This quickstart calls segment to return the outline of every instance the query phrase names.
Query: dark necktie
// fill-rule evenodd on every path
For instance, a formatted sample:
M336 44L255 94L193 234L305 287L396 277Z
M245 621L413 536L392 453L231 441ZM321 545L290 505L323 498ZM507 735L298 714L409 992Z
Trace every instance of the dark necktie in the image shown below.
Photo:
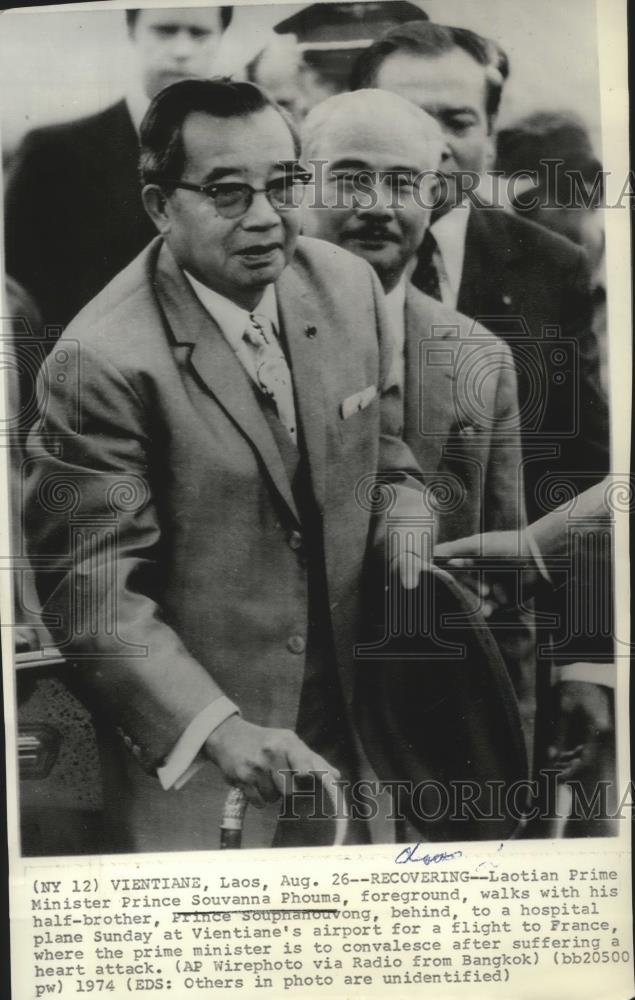
M424 293L440 301L442 299L438 270L434 259L434 255L438 248L435 238L428 228L418 253L418 261L411 278L412 283Z

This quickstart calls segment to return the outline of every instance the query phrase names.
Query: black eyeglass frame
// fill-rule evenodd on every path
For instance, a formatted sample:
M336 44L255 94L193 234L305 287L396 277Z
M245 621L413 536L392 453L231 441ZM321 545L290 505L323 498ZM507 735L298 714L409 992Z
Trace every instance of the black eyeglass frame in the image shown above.
M299 203L284 204L271 200L275 190L275 185L283 183L290 184L294 187L300 185L304 188L310 183L312 176L307 170L299 169L290 174L278 178L263 188L255 188L246 182L234 181L220 181L201 184L159 176L151 181L161 187L165 186L171 189L181 189L202 194L211 199L216 209L221 216L227 218L237 218L245 214L251 206L255 194L264 193L270 205L277 211L288 211L299 207ZM226 215L226 210L219 208L216 200L218 188L231 187L244 189L244 205L234 215L230 209L230 214ZM237 205L241 204L240 200Z

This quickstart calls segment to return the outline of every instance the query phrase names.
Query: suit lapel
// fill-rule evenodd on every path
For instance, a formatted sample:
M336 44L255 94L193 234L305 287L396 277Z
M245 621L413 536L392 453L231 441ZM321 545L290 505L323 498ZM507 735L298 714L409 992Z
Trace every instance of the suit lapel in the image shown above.
M295 393L295 403L307 451L314 497L320 509L324 506L326 483L326 413L324 387L322 376L326 347L326 334L324 316L319 310L315 297L309 294L310 287L292 265L285 269L276 286L280 319L289 354Z
M448 348L454 351L446 339L450 329L442 336L432 336L432 326L439 326L439 318L433 314L433 302L409 285L407 290L405 310L405 437L426 476L436 473L440 465L444 446L455 419L453 396L453 365L448 358ZM443 345L439 352L434 349Z
M299 523L299 516L284 463L275 440L259 405L252 385L243 367L232 351L215 322L203 308L177 265L169 249L164 245L161 249L157 263L155 288L174 340L189 351L189 362L205 386L256 449L265 465L274 485Z

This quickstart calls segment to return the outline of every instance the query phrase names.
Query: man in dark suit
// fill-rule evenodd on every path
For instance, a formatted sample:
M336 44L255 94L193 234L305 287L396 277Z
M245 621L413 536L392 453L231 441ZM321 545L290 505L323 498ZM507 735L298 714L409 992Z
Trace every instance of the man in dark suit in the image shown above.
M214 60L223 30L231 19L231 8L186 8L126 11L129 35L137 60L138 78L125 98L102 112L78 121L35 130L27 135L14 163L5 201L6 272L21 283L36 300L45 324L63 327L119 271L134 258L155 234L141 203L137 170L139 125L151 98L163 87L179 78L212 75Z
M352 88L377 87L399 93L432 115L441 125L448 149L442 166L448 195L436 209L412 279L418 287L475 318L508 342L517 367L524 458L527 512L533 519L555 505L544 486L545 477L551 474L572 478L590 472L601 478L608 468L608 417L600 389L597 350L592 332L588 266L584 253L568 241L484 202L484 197L465 193L485 171L491 149L496 117L508 66L506 57L496 44L468 30L424 22L415 22L394 28L361 54L352 77Z
M404 484L404 470L418 470L406 446L391 431L391 411L380 404L388 358L381 289L366 263L315 240L299 239L300 146L278 108L253 84L182 80L155 97L141 129L144 205L161 235L79 314L48 361L43 384L51 388L31 437L27 513L41 597L54 618L57 645L76 666L77 683L94 710L104 772L104 792L114 850L214 848L228 783L242 788L252 805L264 807L288 789L283 772L340 774L352 782L366 767L354 720L353 650L360 622L362 569L382 529L359 490L379 472L393 480L395 512L423 512L421 492ZM254 845L311 843L320 824L277 822L276 808L250 809L245 842ZM361 820L351 834L363 841L368 834ZM342 285L356 288L355 300L341 293Z
M414 287L406 277L428 225L444 138L435 120L408 101L388 92L370 89L331 97L310 111L302 130L304 160L315 167L315 198L305 200L305 232L355 252L373 266L385 291L394 349L391 371L391 399L402 434L422 470L424 482L439 495L437 542L471 533L467 525L488 525L499 530L520 530L525 524L516 379L510 349L486 328ZM529 749L532 745L535 704L535 663L532 628L513 613L495 635L500 640L519 700Z

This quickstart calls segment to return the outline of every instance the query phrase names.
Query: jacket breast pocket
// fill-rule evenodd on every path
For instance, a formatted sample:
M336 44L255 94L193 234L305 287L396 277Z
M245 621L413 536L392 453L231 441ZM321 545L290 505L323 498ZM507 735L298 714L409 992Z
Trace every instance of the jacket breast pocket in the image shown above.
M379 396L375 387L371 387L375 390L372 396L366 400L362 398L359 402L356 397L363 395L358 393L355 397L350 397L340 405L338 415L338 426L340 437L343 442L354 441L356 437L362 437L369 433L378 436L379 432Z

